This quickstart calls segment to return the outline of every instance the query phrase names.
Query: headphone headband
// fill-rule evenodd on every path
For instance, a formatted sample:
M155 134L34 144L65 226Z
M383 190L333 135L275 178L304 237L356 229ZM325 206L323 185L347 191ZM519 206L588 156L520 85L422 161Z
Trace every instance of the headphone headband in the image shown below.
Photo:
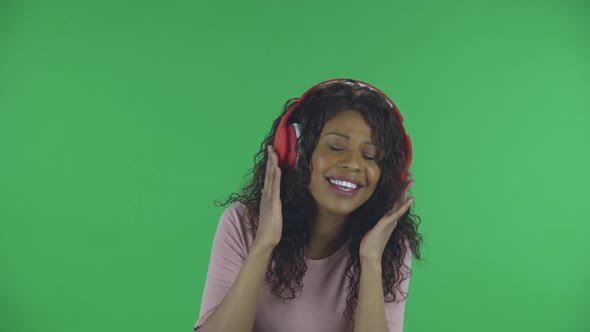
M392 100L384 93L373 85L359 80L346 78L337 78L320 82L310 88L301 95L289 108L282 118L275 133L273 145L276 153L279 157L279 164L281 167L290 168L294 166L297 160L296 145L296 141L299 136L294 127L288 124L289 119L294 111L310 93L320 86L326 85L330 83L339 82L350 85L359 85L371 90L378 92L394 110L396 116L400 122L403 136L406 142L406 153L408 161L403 177L407 176L408 171L412 160L412 150L410 138L406 133L403 123L404 120L402 114Z

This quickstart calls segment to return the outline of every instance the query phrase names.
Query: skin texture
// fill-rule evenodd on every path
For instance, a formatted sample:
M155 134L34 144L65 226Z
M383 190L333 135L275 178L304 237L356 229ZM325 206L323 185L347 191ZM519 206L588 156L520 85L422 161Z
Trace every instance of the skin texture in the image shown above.
M380 153L379 148L371 141L372 133L371 128L359 112L352 110L347 110L338 113L324 125L317 145L312 155L311 166L311 180L308 187L317 204L317 213L315 219L310 222L310 239L305 249L306 257L313 259L320 259L328 256L335 252L345 240L342 235L342 230L348 219L349 214L367 201L375 191L381 172L377 162ZM379 263L387 241L397 224L399 217L403 215L413 202L414 198L408 199L408 193L414 182L411 177L406 180L406 191L401 201L397 202L391 210L362 238L359 257ZM359 180L362 186L354 196L349 198L341 196L333 192L326 178L341 175L347 176Z
M315 219L310 222L310 238L306 251L306 257L314 259L320 259L328 256L337 250L344 240L341 233L350 213L367 201L375 191L381 172L376 160L379 151L378 147L371 142L371 128L359 112L348 110L338 113L324 125L316 147L312 155L311 166L311 179L308 187L317 204L317 213ZM354 197L348 198L343 197L333 192L326 177L341 175L357 179L362 185Z

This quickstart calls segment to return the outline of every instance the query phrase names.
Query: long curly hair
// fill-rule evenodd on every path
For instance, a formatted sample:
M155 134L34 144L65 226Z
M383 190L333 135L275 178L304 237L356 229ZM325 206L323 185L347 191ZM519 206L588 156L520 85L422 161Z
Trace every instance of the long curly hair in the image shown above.
M298 162L292 169L281 169L281 185L280 195L283 212L283 227L281 240L273 250L265 277L274 295L285 300L294 299L302 291L302 280L307 269L304 248L310 236L307 221L314 217L316 210L316 203L308 189L310 178L311 157L324 124L340 111L351 110L359 112L371 127L373 140L382 150L378 163L381 175L374 194L361 206L352 212L345 227L345 234L349 240L346 274L349 280L346 311L342 314L351 321L357 306L360 278L360 262L359 251L361 239L404 194L405 184L399 180L407 162L403 147L401 124L395 116L393 109L379 93L351 81L346 84L339 80L318 87L306 97L293 113L290 119L301 124L301 135L297 140ZM411 269L403 263L408 246L416 258L420 259L420 248L422 236L417 229L421 221L420 217L411 213L411 207L400 219L385 247L381 262L383 286L386 302L396 301L395 286L404 297L400 301L407 298L407 293L401 290L400 283L411 276ZM241 202L246 206L244 213L252 234L256 234L262 192L268 155L266 145L272 145L275 132L282 117L298 98L290 98L284 105L282 114L274 122L270 131L264 138L254 159L254 165L247 174L251 181L243 186L241 193L232 193L225 202L215 201L219 207L230 203ZM282 296L286 289L291 295Z

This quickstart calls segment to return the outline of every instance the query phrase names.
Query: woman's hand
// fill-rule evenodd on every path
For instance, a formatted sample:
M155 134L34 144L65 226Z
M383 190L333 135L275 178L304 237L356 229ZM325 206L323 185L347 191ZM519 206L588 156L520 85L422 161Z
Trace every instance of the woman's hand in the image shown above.
M409 199L407 197L411 188L415 182L410 176L407 180L406 189L404 195L401 200L395 203L393 208L383 216L373 228L365 234L361 241L359 253L361 259L368 260L380 265L384 249L393 231L397 225L398 220L408 209L415 200L414 196Z
M282 234L283 221L282 212L282 205L280 197L281 170L278 164L278 157L271 146L267 146L268 154L265 176L264 185L260 203L260 208L259 221L254 244L269 249L273 249L280 241Z

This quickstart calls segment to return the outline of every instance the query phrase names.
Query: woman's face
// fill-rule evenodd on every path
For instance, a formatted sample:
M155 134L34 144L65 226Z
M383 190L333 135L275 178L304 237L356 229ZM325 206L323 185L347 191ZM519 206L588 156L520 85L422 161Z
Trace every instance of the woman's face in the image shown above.
M380 169L378 165L379 149L371 140L371 128L358 111L346 110L338 113L324 124L319 139L311 158L311 177L309 189L319 208L331 214L342 215L348 215L368 200L374 192L380 176Z

